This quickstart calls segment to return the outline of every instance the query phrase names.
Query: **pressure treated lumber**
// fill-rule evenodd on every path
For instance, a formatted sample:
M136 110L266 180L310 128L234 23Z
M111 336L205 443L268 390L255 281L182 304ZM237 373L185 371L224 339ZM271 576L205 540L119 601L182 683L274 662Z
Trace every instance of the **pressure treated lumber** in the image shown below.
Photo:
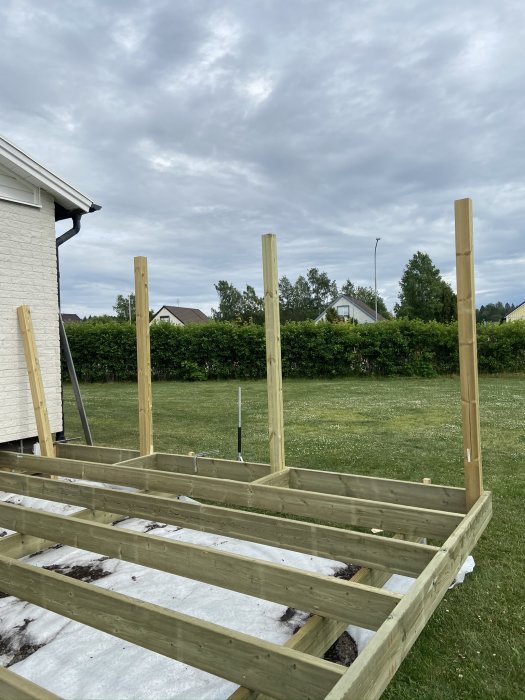
M58 475L128 486L150 491L165 492L210 500L218 503L253 508L316 519L325 522L382 529L412 535L445 539L462 519L460 514L327 494L215 478L162 472L123 465L106 465L55 458L51 461L39 461L36 456L19 456L16 461L18 469L28 468L31 464L35 464L34 471L53 472ZM0 465L6 465L8 457L0 454Z
M207 505L182 502L176 499L110 489L8 472L0 471L0 489L12 493L17 493L48 500L82 506L95 510L147 518L160 522L223 535L334 559L413 576L421 572L437 551L435 547L407 542L310 523Z
M25 357L34 411L41 454L46 457L54 456L54 448L41 372L30 310L26 304L17 308L17 314L22 337Z
M343 672L337 665L207 622L89 584L15 560L0 556L0 589L4 592L161 654L238 683L244 683L283 700L294 698L323 698Z
M290 468L289 473L290 488L334 494L420 507L459 513L465 513L465 489L452 487L358 475L346 473L294 468Z
M147 258L138 255L134 260L136 323L137 353L138 387L139 415L139 438L141 455L147 455L153 452L152 390L151 385L150 329L149 322L149 304Z
M491 518L491 493L485 492L472 508L458 527L440 549L433 560L404 597L390 617L386 620L340 681L327 696L325 700L375 700L379 698L421 632L453 580L463 562L478 540Z
M315 656L321 657L343 633L348 625L341 621L316 614L308 618L302 627L285 642L285 647L306 653ZM388 572L373 571L363 566L348 582L370 585L373 577L375 586L382 587L391 576ZM274 700L266 696L245 687L239 687L229 696L228 700ZM393 535L397 539L402 538L402 535Z
M262 237L262 249L264 293L266 351L269 434L270 460L271 472L285 469L284 435L281 342L277 257L276 238L275 234L267 234Z
M179 575L307 611L317 613L371 629L377 629L402 597L364 585L347 583L336 578L303 571L289 567L189 543L181 542L95 523L86 523L63 516L0 502L0 525L17 531L34 535L39 534L53 541Z
M93 462L98 462L107 464L111 464L131 459L140 456L139 450L131 450L118 448L82 445L71 443L64 443L58 442L55 444L56 456L61 458L87 460Z
M476 318L474 278L472 202L469 198L455 201L456 265L460 377L462 424L464 455L464 474L466 493L466 505L469 510L483 492L482 464L481 451L477 349Z
M156 453L143 465L148 468L179 473L194 474L211 477L232 479L242 481L253 481L270 474L270 466L266 464L246 462L239 462L235 460L228 460L209 457L193 457L186 455L180 455L164 453ZM195 472L195 465L198 470Z
M0 667L0 697L4 700L61 700L61 698L48 690L5 668Z

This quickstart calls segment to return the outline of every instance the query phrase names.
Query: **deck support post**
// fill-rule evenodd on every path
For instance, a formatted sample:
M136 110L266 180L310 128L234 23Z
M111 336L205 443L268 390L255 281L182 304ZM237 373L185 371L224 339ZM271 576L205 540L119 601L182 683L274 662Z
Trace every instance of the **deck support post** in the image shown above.
M276 238L275 234L267 234L262 236L262 246L266 343L267 379L269 428L270 464L272 473L285 468L283 403L281 349L279 301Z
M138 385L139 414L140 456L153 454L152 394L151 383L151 370L148 283L147 257L138 256L134 258L136 321L137 355Z
M466 494L466 506L467 512L483 494L482 468L480 432L479 398L475 298L474 281L472 205L471 198L455 200L456 268L460 375L462 423L464 455L464 475Z

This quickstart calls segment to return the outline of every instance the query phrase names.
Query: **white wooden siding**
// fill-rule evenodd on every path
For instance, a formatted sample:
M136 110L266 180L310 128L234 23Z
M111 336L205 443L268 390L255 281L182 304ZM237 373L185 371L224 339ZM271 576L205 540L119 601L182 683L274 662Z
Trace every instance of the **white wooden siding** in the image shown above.
M31 310L52 432L62 430L60 361L54 215L54 200L48 193L41 191L41 208L0 200L0 443L37 435L22 343L17 318L16 309L19 305L28 304Z
M36 206L40 206L40 189L14 176L6 169L0 166L0 199L4 199L8 200Z

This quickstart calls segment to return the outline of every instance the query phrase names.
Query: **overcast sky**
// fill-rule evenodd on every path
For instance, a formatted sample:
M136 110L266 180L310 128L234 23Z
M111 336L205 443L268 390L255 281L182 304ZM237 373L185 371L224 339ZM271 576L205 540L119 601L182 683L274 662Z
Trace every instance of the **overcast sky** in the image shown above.
M2 0L0 7L0 133L103 207L102 211L84 216L81 233L61 248L63 312L110 313L116 296L133 290L133 256L148 256L151 308L169 304L209 309L218 303L214 283L223 278L243 289L247 283L262 291L261 235L269 231L278 235L279 273L294 280L312 266L325 271L341 285L348 277L355 283L374 287L374 238L380 237L377 259L378 289L390 309L396 301L403 269L417 249L428 253L445 278L454 285L453 199L469 196L474 200L477 305L494 301L521 303L525 298L525 59L525 3L516 1L396 2L284 0ZM58 233L70 227L70 221L58 223Z

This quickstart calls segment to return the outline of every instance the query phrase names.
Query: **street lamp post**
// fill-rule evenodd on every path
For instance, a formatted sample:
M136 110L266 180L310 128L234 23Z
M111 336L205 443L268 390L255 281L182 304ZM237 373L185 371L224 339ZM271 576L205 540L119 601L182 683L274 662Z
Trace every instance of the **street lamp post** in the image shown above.
M374 252L374 279L375 301L375 321L377 322L378 317L377 302L377 247L378 243L381 239L380 237L376 237L375 247Z

